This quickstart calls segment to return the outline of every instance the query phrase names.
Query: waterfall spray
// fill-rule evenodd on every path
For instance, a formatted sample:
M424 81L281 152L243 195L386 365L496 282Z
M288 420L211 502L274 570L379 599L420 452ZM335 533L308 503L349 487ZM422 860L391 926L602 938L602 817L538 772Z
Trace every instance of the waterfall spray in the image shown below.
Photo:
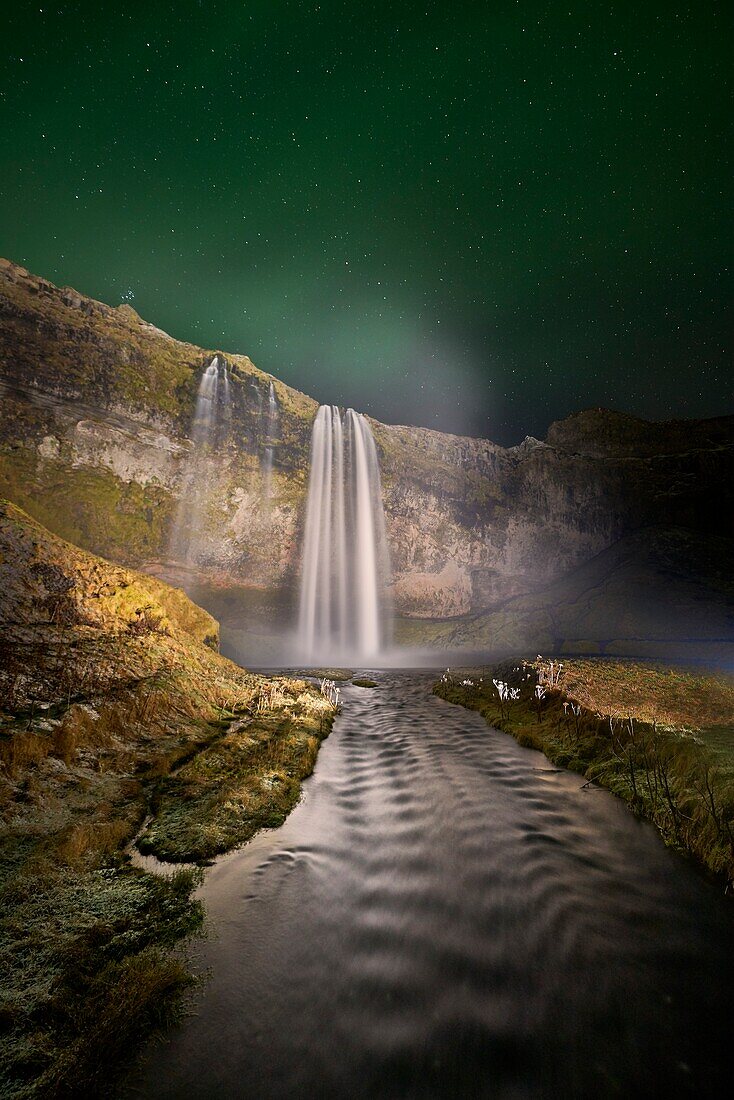
M230 382L226 363L222 357L215 356L202 374L198 390L191 430L192 448L186 462L182 480L181 493L171 537L171 551L173 556L190 564L195 564L201 556L206 514L210 493L213 453L223 440L230 415Z
M269 387L267 408L264 412L265 419L264 432L264 447L262 464L263 476L263 498L265 505L269 503L272 490L272 476L274 448L273 444L278 434L279 417L278 404L274 384L271 380Z
M194 444L201 446L211 446L215 440L217 419L217 412L219 389L219 357L215 356L204 372L199 386L191 432L191 437Z
M391 620L385 594L390 572L382 503L379 464L374 440L367 419L349 408L343 421L336 406L321 406L313 424L310 472L303 549L298 635L300 656L305 660L364 660L377 656L389 643Z

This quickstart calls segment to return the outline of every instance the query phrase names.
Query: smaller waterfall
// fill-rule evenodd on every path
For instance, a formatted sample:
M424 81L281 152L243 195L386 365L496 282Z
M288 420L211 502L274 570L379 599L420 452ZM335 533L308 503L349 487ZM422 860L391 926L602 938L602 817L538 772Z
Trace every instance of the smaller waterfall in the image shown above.
M279 420L279 409L274 384L271 380L269 386L267 407L262 411L265 419L263 436L264 442L264 447L262 463L263 479L263 500L266 506L269 504L272 491L272 479L274 448L274 442L278 436Z
M215 441L216 434L219 390L219 357L215 356L203 373L198 390L191 432L191 438L194 444L200 446L212 446Z
M216 354L204 371L200 380L190 434L192 447L186 462L183 475L181 493L171 537L171 552L174 557L193 565L200 559L204 547L205 523L212 487L216 482L213 473L214 452L225 441L229 425L231 401L229 376L226 361Z
M303 548L298 637L300 658L306 661L365 661L378 655L390 641L390 616L385 593L390 573L382 502L379 464L374 440L367 419L349 408L343 421L336 406L320 406L313 426L311 460Z
M223 418L227 423L227 429L229 426L229 420L231 416L231 395L229 374L226 361L223 361L222 374L222 406Z

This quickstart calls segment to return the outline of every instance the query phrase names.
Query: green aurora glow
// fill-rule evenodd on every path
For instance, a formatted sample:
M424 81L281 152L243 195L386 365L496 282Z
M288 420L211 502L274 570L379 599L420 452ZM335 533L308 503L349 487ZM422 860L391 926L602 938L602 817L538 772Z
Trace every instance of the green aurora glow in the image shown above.
M249 354L259 366L322 400L353 405L380 418L464 431L511 443L580 407L601 404L656 418L711 415L731 408L727 382L731 252L728 153L730 14L723 3L414 3L289 2L55 3L9 5L3 19L0 252L51 279L113 304L127 297L144 317L184 340Z

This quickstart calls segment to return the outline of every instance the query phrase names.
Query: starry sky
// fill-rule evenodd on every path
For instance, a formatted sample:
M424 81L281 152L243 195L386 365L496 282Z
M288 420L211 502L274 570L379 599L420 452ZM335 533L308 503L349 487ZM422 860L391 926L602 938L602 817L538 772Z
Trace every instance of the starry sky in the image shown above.
M514 443L579 408L601 405L656 419L733 412L731 378L730 12L725 2L484 2L277 0L75 3L18 0L4 7L0 40L0 253L55 281L114 305L127 300L146 318L183 340L250 355L258 366L322 400L352 406L389 422L412 423Z

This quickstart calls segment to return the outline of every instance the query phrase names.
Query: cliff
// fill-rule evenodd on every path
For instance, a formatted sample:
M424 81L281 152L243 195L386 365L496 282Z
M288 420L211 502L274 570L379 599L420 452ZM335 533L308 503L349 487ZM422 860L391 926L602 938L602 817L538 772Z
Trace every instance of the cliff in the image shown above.
M128 305L112 308L40 278L7 261L0 261L0 380L4 413L0 434L0 491L66 538L118 562L161 572L171 568L170 534L185 477L196 391L203 369L217 352L228 362L232 407L226 434L213 457L201 559L203 570L220 584L292 591L296 579L315 401L258 370L247 357L181 343L141 319ZM683 529L690 539L731 538L734 418L653 424L607 410L588 410L550 427L546 441L529 438L512 448L427 430L371 422L380 455L396 609L406 618L450 621L495 613L513 599L546 590L642 529ZM279 408L270 499L264 495L265 405L272 380ZM715 586L702 597L715 611L723 595ZM411 636L426 638L430 632L415 622ZM484 642L494 627L482 628L476 636Z

